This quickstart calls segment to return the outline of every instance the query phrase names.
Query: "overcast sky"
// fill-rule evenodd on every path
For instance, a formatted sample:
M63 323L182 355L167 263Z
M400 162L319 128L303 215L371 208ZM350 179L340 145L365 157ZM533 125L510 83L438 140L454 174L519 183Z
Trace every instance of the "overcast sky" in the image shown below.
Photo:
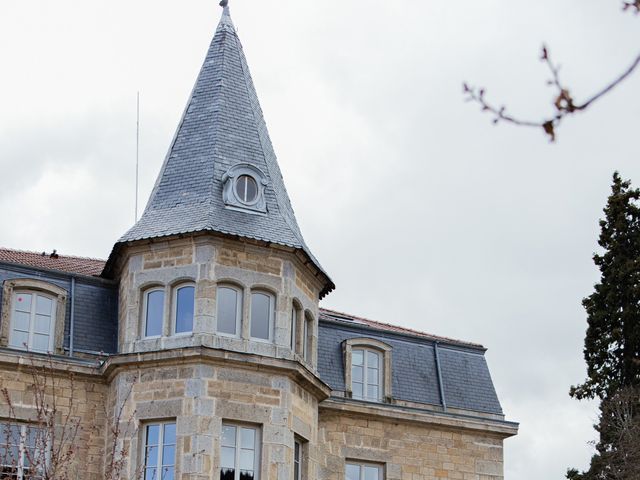
M568 466L587 467L595 406L569 399L567 390L586 375L581 352L586 321L581 302L598 278L591 259L614 168L640 186L637 75L582 116L566 121L553 145L537 130L491 125L490 118L462 100L462 80L487 87L489 98L535 120L548 112L552 91L544 85L548 73L538 59L541 42L547 42L579 100L625 69L640 41L640 18L621 13L618 0L397 0L391 1L231 0L232 17L239 31L294 208L306 240L338 287L323 303L325 307L484 344L495 384L508 419L521 422L520 435L506 441L505 477L516 480L561 479ZM115 240L132 225L134 214L135 98L139 89L142 95L140 197L144 206L222 11L214 0L56 0L13 0L0 3L0 209L3 217L0 246L106 258Z

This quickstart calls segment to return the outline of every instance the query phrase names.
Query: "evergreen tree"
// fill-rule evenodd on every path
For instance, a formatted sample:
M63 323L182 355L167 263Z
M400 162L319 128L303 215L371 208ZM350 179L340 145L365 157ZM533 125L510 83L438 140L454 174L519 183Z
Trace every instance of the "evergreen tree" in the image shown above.
M582 301L588 316L588 327L585 340L584 355L587 365L588 377L584 383L571 388L570 395L576 399L597 398L601 399L599 423L595 427L600 436L589 470L583 473L573 470L568 471L567 478L574 480L630 480L640 478L640 442L638 438L640 427L640 210L638 204L640 193L639 189L632 189L629 181L624 181L616 171L613 176L612 192L604 209L605 217L600 223L601 231L598 243L604 252L593 257L601 273L601 277L592 294Z

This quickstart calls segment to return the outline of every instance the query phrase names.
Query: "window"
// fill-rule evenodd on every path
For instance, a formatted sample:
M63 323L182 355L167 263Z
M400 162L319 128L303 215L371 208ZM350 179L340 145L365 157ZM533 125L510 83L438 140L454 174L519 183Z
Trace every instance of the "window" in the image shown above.
M226 286L220 286L217 290L217 331L220 333L236 336L240 335L242 312L242 292L234 287Z
M345 480L383 480L383 467L380 465L357 462L348 462L346 465L346 471Z
M221 452L221 461L220 480L259 480L259 430L253 427L229 424L223 423L222 429Z
M294 480L301 480L306 477L303 476L304 460L304 444L302 440L296 437L294 441Z
M271 340L275 300L272 294L264 292L252 292L251 297L251 321L250 334L253 339L267 340Z
M305 316L303 336L303 357L307 362L311 362L312 354L312 346L313 318L308 312Z
M150 337L161 336L163 332L164 308L164 290L157 288L146 292L144 296L144 312L145 324L144 337Z
M41 352L53 351L54 332L56 313L56 301L50 296L42 293L30 292L15 292L13 299L10 340L10 347L26 349Z
M370 338L352 338L344 341L343 345L345 366L345 376L346 396L355 399L378 402L392 400L392 381L391 377L392 355L391 346L378 340Z
M229 168L222 176L223 189L222 194L223 200L225 207L230 209L254 213L262 214L267 213L265 193L265 188L268 184L267 178L261 170L253 165L245 163L240 163Z
M175 480L176 434L176 426L175 422L165 422L159 423L146 424L144 432L144 480Z
M258 187L256 182L254 178L246 174L239 177L236 182L236 192L239 199L242 203L249 204L253 203L257 199L258 191Z
M291 337L290 342L291 350L295 352L299 352L299 343L298 338L302 314L301 309L295 300L292 305L291 320Z
M0 478L15 480L37 480L42 478L42 472L47 462L45 444L46 440L43 430L25 425L16 424L0 423Z
M381 357L380 353L369 349L354 348L352 351L352 365L351 369L352 389L352 394L353 398L375 401L381 400L381 391L380 387L381 381Z
M195 291L195 287L192 285L179 286L175 291L175 310L174 314L175 318L175 333L178 334L192 332L193 328Z

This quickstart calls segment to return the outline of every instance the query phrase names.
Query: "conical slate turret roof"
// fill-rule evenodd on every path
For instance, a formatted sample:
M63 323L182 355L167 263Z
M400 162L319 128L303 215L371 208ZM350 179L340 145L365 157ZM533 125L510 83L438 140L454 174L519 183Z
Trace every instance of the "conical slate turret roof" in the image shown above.
M145 210L138 222L118 240L111 261L121 244L140 240L184 234L209 231L268 242L298 249L315 265L325 279L324 295L333 289L333 284L309 250L299 229L268 132L241 44L229 13L229 9L226 5L196 83ZM264 195L265 211L257 213L227 207L223 198L224 175L232 166L240 164L256 167L264 176Z

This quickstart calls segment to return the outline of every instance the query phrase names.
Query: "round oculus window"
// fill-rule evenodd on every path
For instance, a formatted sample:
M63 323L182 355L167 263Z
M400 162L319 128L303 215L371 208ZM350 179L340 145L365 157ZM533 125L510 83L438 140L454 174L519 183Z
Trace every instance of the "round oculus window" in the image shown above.
M251 176L246 174L238 177L236 181L236 193L238 198L242 203L249 204L253 203L257 200L258 194L258 186L255 179Z

